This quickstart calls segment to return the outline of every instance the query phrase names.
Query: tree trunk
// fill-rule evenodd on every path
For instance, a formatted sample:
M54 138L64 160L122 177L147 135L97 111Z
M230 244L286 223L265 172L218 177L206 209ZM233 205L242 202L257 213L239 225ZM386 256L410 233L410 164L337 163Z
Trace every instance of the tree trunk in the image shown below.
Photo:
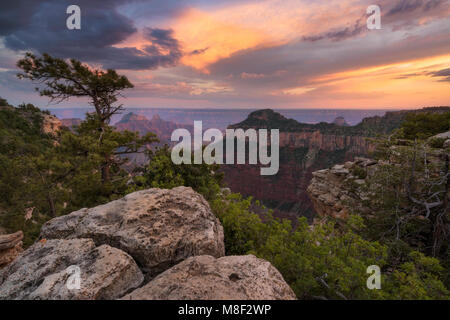
M110 180L110 165L109 161L106 161L103 165L101 170L102 176L102 183L104 184L109 182Z
M54 201L52 197L50 196L52 195L48 195L48 201L50 208L50 216L53 217L51 218L56 217L56 211Z

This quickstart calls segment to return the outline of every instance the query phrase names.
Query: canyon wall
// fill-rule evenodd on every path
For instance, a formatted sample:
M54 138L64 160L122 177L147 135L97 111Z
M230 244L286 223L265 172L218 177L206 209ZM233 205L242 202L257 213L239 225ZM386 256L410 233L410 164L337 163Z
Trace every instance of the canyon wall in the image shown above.
M312 219L315 213L313 205L306 192L308 186L313 176L312 172L341 163L353 160L355 156L365 156L374 151L374 145L367 139L362 130L357 130L353 127L322 123L315 125L298 123L294 120L285 118L281 115L271 110L263 110L251 113L246 120L229 128L258 129L263 128L280 130L280 165L278 173L272 176L260 176L260 165L223 165L222 169L224 173L225 184L234 192L238 192L246 196L252 196L274 211L275 215L295 220L300 216L305 216Z
M278 173L273 176L260 176L260 165L223 165L225 184L234 192L238 192L247 196L252 196L256 199L260 200L267 206L275 210L275 215L294 219L302 215L312 218L314 211L312 204L306 193L307 188L312 178L312 173L322 168L330 167L334 164L352 160L356 156L365 155L373 151L373 146L366 138L359 136L343 136L323 134L319 131L312 132L280 132L280 165Z

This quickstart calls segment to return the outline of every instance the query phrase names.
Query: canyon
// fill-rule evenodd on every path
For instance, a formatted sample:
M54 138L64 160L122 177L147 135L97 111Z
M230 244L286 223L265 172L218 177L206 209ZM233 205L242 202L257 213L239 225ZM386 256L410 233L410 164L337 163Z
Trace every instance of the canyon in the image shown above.
M306 216L311 221L317 212L306 191L315 171L352 160L358 156L366 156L372 153L375 147L368 138L381 134L388 134L398 127L408 112L406 111L388 112L383 117L377 116L363 119L361 123L354 126L347 126L345 119L339 118L332 123L305 124L286 117L270 109L254 111L242 122L229 126L229 128L256 129L279 129L280 143L280 167L278 173L273 176L259 176L259 166L251 165L225 165L220 168L225 173L224 177L225 183L231 190L261 201L267 207L274 210L274 215L279 217L288 218L295 222L299 216Z

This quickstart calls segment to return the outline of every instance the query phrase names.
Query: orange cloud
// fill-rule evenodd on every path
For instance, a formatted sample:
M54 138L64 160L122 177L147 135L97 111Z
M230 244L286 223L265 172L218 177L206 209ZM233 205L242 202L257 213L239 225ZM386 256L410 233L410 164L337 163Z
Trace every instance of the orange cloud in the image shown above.
M308 90L310 87L283 90L279 95L290 93L299 94L313 101L317 101L324 106L329 105L335 107L361 106L377 108L390 107L417 107L431 105L441 105L448 104L450 97L449 82L441 81L437 78L432 76L434 72L450 67L450 54L422 59L346 71L318 77L311 81L310 86L314 86L317 90Z
M176 23L173 27L175 31L176 38L181 40L185 51L190 52L204 48L208 48L203 53L192 55L185 55L182 61L183 64L206 71L205 67L210 64L220 59L229 57L235 52L257 46L267 41L267 36L255 30L219 20L211 14L192 9L185 13Z
M308 1L280 0L265 0L252 3L235 4L208 11L202 11L198 9L190 9L179 16L170 24L175 32L175 37L182 42L185 52L190 52L207 48L201 54L187 55L182 59L182 63L197 69L207 72L207 66L217 61L231 56L239 51L281 45L308 35L320 33L331 28L352 24L366 12L356 0L349 0L344 3L324 4L312 3Z

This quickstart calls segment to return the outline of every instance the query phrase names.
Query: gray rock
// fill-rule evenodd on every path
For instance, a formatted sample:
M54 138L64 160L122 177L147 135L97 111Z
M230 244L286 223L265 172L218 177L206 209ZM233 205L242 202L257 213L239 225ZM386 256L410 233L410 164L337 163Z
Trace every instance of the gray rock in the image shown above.
M444 142L443 147L444 148L450 148L450 139L448 139Z
M259 259L252 255L245 256L228 256L217 259L210 256L198 256L189 258L161 274L144 286L127 295L122 299L143 300L172 300L176 299L187 300L275 300L292 300L297 298L294 293L277 270L267 261Z
M333 174L338 175L344 176L349 174L349 170L343 165L336 165L334 166L333 166L330 172Z
M23 251L22 247L23 231L19 231L12 234L6 234L4 235L0 234L0 269L4 267L11 262Z
M170 190L162 189L150 189L136 192L129 194L123 198L91 209L82 209L71 214L53 219L45 224L41 230L41 238L53 239L64 238L91 238L97 245L106 244L120 249L131 255L138 263L149 279L174 265L191 256L202 255L208 255L219 257L224 255L224 240L223 229L219 221L211 211L209 205L203 197L188 187L178 187Z
M440 138L441 139L450 139L450 131L442 133L441 133L434 136L428 139Z
M221 188L221 194L225 196L230 195L231 193L231 189L229 188Z
M0 271L0 299L49 299L53 300L68 299L116 299L136 288L144 281L143 275L134 261L129 255L118 249L105 245L96 248L92 239L73 239L71 240L43 240L34 244L26 250L12 263ZM73 275L73 271L69 272L68 267L79 267L80 275L80 289L72 288L66 286Z

